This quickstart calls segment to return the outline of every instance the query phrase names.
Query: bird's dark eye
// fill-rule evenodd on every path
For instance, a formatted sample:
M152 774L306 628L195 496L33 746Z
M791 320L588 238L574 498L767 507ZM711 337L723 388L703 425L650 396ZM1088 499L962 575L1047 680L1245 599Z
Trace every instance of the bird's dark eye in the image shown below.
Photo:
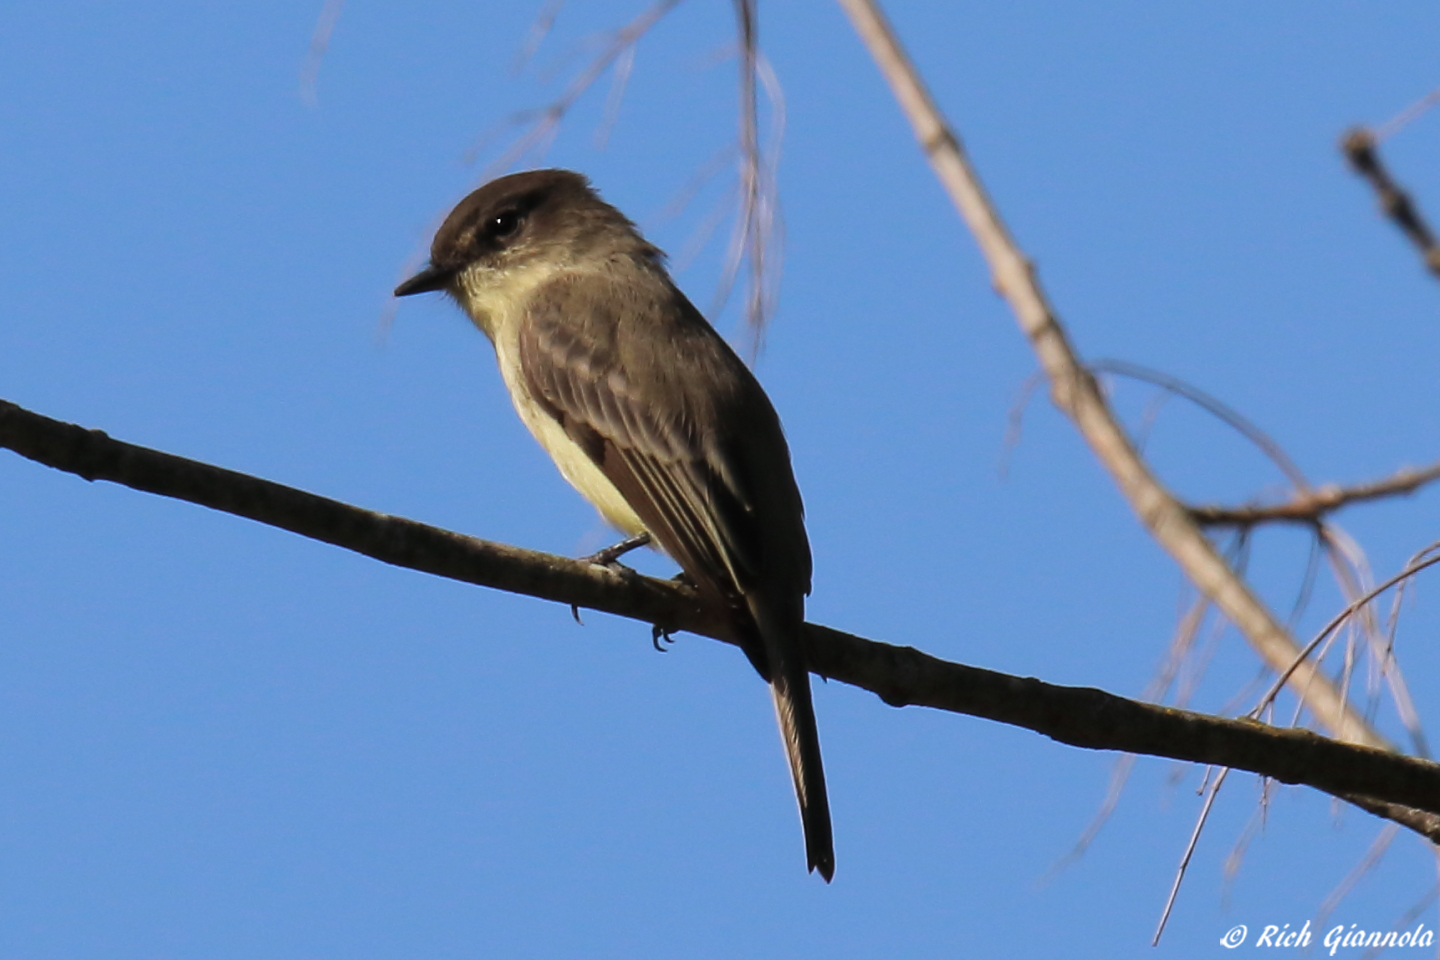
M504 239L514 234L520 228L522 217L518 211L508 210L497 214L490 218L486 225L486 232L492 237L498 239Z

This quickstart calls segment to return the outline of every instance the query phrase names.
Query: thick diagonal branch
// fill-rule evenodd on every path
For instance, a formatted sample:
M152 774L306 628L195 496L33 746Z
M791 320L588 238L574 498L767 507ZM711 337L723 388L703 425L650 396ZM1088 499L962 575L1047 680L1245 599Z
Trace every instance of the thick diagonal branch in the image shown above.
M1095 689L1065 687L940 660L914 649L878 642L821 626L807 625L806 639L811 666L820 675L872 691L892 706L920 705L1021 726L1074 746L1154 755L1248 770L1289 783L1305 783L1400 822L1440 843L1440 764L1325 738L1307 731L1279 729L1251 721L1233 721L1129 700ZM405 519L376 513L258 478L118 441L104 433L53 420L0 400L0 444L34 461L93 480L104 480L242 516L394 564L461 581L604 611L636 620L729 641L724 617L714 615L682 584L472 538Z
M1200 591L1209 597L1277 673L1290 667L1300 649L1287 630L1221 557L1183 505L1153 475L1128 438L1090 374L1084 368L1038 282L1033 267L1014 243L970 164L958 138L937 107L874 0L839 0L894 93L935 173L977 241L991 269L994 286L1008 302L1048 377L1054 404L1070 417L1152 536L1173 557ZM1323 725L1340 738L1377 747L1390 746L1349 703L1318 667L1306 661L1291 676L1290 687Z

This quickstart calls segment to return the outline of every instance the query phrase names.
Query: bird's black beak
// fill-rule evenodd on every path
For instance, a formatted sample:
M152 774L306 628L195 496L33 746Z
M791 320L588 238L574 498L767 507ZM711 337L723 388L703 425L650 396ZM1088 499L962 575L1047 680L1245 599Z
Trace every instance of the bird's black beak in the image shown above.
M428 266L401 284L394 291L394 296L401 297L427 292L443 290L447 288L456 271L451 268L440 267L433 264Z

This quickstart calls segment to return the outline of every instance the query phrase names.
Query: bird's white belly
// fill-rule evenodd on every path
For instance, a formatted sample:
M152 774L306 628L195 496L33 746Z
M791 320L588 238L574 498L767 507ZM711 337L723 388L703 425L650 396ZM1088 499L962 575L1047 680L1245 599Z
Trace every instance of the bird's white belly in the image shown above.
M501 372L519 417L539 443L549 454L564 478L601 513L605 520L629 536L645 532L645 526L614 485L582 449L539 404L530 393L520 372L518 349L503 350L501 342L497 340L496 347Z
M520 317L512 305L525 303L532 288L550 278L547 271L522 270L511 273L504 284L480 285L471 290L471 303L467 305L473 322L487 335L495 349L501 374L520 419L550 456L565 479L600 512L606 521L630 537L646 531L644 524L616 488L555 419L546 412L530 393L521 370L519 355L519 337ZM494 286L504 286L504 295L493 295Z

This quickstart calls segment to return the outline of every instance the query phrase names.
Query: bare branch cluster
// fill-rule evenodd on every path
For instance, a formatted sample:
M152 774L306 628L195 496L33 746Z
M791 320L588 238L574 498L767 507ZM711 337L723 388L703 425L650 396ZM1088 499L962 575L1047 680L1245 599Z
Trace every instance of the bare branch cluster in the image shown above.
M1290 688L1324 726L1340 738L1387 749L1390 745L1317 667L1300 657L1301 649L1287 629L1224 560L1187 509L1154 475L1127 435L1093 377L1079 357L1039 283L1036 271L1014 242L969 161L959 139L941 113L874 0L839 0L893 91L932 167L977 241L991 268L994 287L1008 302L1049 380L1053 403L1070 418L1115 481L1146 529L1276 672L1290 670Z
M599 50L565 85L560 94L543 107L514 113L503 122L502 129L520 128L520 132L503 152L486 170L480 179L487 180L505 171L535 151L541 150L553 139L561 123L576 104L612 67L616 67L615 80L607 116L613 121L614 109L628 79L636 45L654 26L679 4L682 0L658 0L628 23L616 29L604 38ZM553 24L558 11L558 4L549 4L541 11L523 57L531 56ZM494 138L496 132L492 131L481 139L466 155L473 160Z
M1234 626L1279 677L1253 715L1267 711L1283 683L1334 736L1387 751L1395 749L1346 698L1352 667L1349 655L1337 686L1317 666L1341 624L1364 637L1418 750L1424 752L1424 739L1393 655L1394 616L1387 636L1379 627L1369 604L1382 590L1403 585L1422 567L1414 561L1382 587L1367 591L1369 571L1360 547L1325 517L1345 505L1410 493L1440 477L1440 464L1351 488L1312 488L1282 449L1238 413L1178 380L1127 364L1082 362L1040 284L1033 265L1015 244L974 170L959 139L928 92L916 68L902 48L876 0L838 0L894 94L934 172L972 233L991 269L993 285L1009 305L1038 358L1056 407L1070 418L1152 536L1173 557L1202 595L1173 646L1172 654L1186 649L1211 605ZM1145 379L1194 401L1246 435L1288 476L1296 491L1290 502L1274 506L1194 507L1182 503L1154 475L1115 414L1093 373L1103 366L1123 375ZM1325 555L1351 604L1304 649L1249 587L1239 564L1228 563L1205 534L1208 527L1235 526L1237 559L1247 556L1248 532L1260 523L1305 522L1316 528L1316 547L1301 596L1307 596L1316 556ZM1440 251L1410 198L1394 184L1380 165L1373 135L1361 130L1346 139L1346 153L1380 193L1383 207L1421 250L1429 268L1440 277ZM1190 856L1229 764L1207 779L1206 800L1182 860L1159 929L1164 925ZM1397 812L1371 800L1357 799L1357 805L1410 827L1433 841L1436 821L1427 814Z

